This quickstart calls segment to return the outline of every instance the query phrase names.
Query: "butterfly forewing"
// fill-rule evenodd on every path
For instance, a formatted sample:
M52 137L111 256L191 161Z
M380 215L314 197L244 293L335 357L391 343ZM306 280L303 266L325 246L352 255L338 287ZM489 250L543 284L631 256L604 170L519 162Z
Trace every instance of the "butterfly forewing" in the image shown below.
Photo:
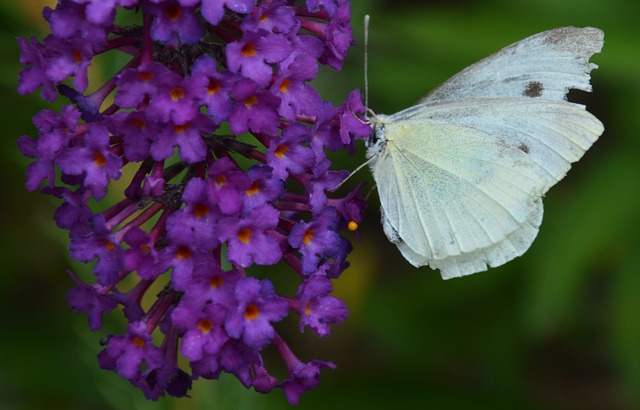
M591 92L590 71L598 66L589 62L590 57L602 49L604 38L603 32L596 28L563 27L540 33L513 44L468 67L429 93L421 102L505 96L535 98L557 101L564 101L569 89L577 89Z

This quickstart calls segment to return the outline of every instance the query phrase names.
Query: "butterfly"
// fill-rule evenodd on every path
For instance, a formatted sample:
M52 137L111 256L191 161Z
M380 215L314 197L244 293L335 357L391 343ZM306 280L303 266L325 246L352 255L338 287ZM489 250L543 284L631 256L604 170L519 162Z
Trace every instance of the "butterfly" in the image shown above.
M604 131L604 125L582 105L567 101L568 90L573 89L591 91L590 72L598 65L588 62L592 55L601 51L604 41L604 33L596 28L562 27L536 34L507 47L461 71L427 95L415 105L392 115L375 115L370 119L374 131L366 143L369 164L380 196L382 224L386 235L412 265L438 269L444 279L468 275L501 265L525 253L537 235L543 216L542 196L564 177L574 162L578 161Z

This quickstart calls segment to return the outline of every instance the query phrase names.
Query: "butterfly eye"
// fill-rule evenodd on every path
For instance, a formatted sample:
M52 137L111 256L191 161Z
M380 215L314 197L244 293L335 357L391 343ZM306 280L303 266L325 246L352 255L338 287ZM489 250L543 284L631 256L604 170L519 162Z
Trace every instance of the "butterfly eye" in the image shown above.
M381 140L385 139L385 133L386 133L384 124L378 123L374 123L370 137L366 140L366 147L372 147L378 145Z

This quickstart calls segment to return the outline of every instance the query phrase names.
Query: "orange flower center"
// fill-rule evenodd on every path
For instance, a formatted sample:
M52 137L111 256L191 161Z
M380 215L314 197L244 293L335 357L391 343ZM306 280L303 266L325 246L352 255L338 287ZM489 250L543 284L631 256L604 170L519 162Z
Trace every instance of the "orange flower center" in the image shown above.
M246 57L251 57L255 55L256 54L256 50L254 45L251 43L247 43L242 47L241 51L242 55Z
M180 247L179 247L176 253L176 257L179 259L189 259L191 256L191 251L188 247L182 246Z
M106 158L102 152L98 151L94 153L94 164L97 166L102 167L106 165L107 163Z
M148 72L139 72L138 75L139 79L143 81L144 82L151 80L154 77L152 73Z
M184 89L180 87L175 87L170 91L170 95L172 100L175 101L179 100L183 98L185 94L184 91Z
M289 149L286 145L282 144L275 149L274 154L277 158L282 158L285 156Z
M139 348L144 348L145 346L145 340L138 336L135 336L133 340L134 347L135 346Z
M250 187L250 188L245 191L247 195L251 196L256 194L260 192L260 186L258 182L256 181L254 181Z
M215 276L211 277L209 282L211 288L217 288L223 285L224 283L222 276Z
M252 235L252 231L248 228L244 227L246 228L241 228L238 233L238 238L241 242L246 244L249 243L250 239Z
M284 79L286 80L283 80L279 88L282 93L286 93L287 92L290 85L290 80L288 79Z
M213 327L212 321L205 319L199 321L198 325L198 329L204 334L208 334Z
M245 106L250 109L251 107L257 103L257 97L252 95L253 96L248 97L244 100Z
M205 217L209 214L209 207L203 204L197 204L193 209L193 214L197 219Z
M219 187L225 186L227 184L227 180L225 176L226 175L220 174L222 175L218 175L215 179L215 184Z
M309 246L314 236L314 232L312 229L308 229L305 233L303 237L303 241L305 245Z
M246 307L244 315L247 320L253 320L259 317L259 310L257 306L254 303L250 304Z
M170 6L165 9L165 16L170 19L174 20L178 19L181 14L181 8L176 5L172 5L174 6Z
M208 94L214 94L218 92L221 88L221 87L220 83L216 80L214 79L210 79L207 89Z

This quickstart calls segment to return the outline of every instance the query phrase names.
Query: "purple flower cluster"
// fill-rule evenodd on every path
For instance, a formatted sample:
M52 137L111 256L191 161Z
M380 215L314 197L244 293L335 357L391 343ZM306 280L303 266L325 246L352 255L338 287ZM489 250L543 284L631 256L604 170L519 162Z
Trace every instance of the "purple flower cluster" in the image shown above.
M59 93L71 102L57 113L46 109L34 116L39 138L21 137L17 143L23 155L36 159L28 166L26 188L40 190L63 200L54 217L59 227L69 231L71 256L85 263L93 262L94 281L88 284L72 273L77 286L68 293L71 307L87 313L90 329L101 330L103 314L121 307L128 324L125 332L103 338L104 348L98 358L101 367L119 373L151 398L186 395L194 378L216 379L223 372L233 373L246 387L265 393L281 387L290 403L297 403L302 392L316 388L321 367L335 367L331 362L299 360L273 325L291 314L299 317L300 331L309 326L319 337L329 335L330 326L347 318L346 304L332 295L332 283L348 265L346 258L352 247L342 232L356 231L363 214L364 202L357 189L340 198L330 192L349 173L332 170L326 150L353 149L354 139L369 136L370 129L354 115L365 112L358 92L349 93L345 103L337 107L323 100L311 84L321 63L338 70L352 41L348 0L59 0L56 8L43 10L52 32L43 40L19 38L22 65L18 91L23 94L41 89L41 97L54 102ZM122 69L103 84L89 89L88 68L97 55L116 50L129 57ZM266 370L261 352L273 344L290 372L286 380L278 380ZM291 271L297 293L281 295L266 276L274 269ZM140 18L139 25L116 25L116 13L126 10ZM265 265L278 265L266 272Z

